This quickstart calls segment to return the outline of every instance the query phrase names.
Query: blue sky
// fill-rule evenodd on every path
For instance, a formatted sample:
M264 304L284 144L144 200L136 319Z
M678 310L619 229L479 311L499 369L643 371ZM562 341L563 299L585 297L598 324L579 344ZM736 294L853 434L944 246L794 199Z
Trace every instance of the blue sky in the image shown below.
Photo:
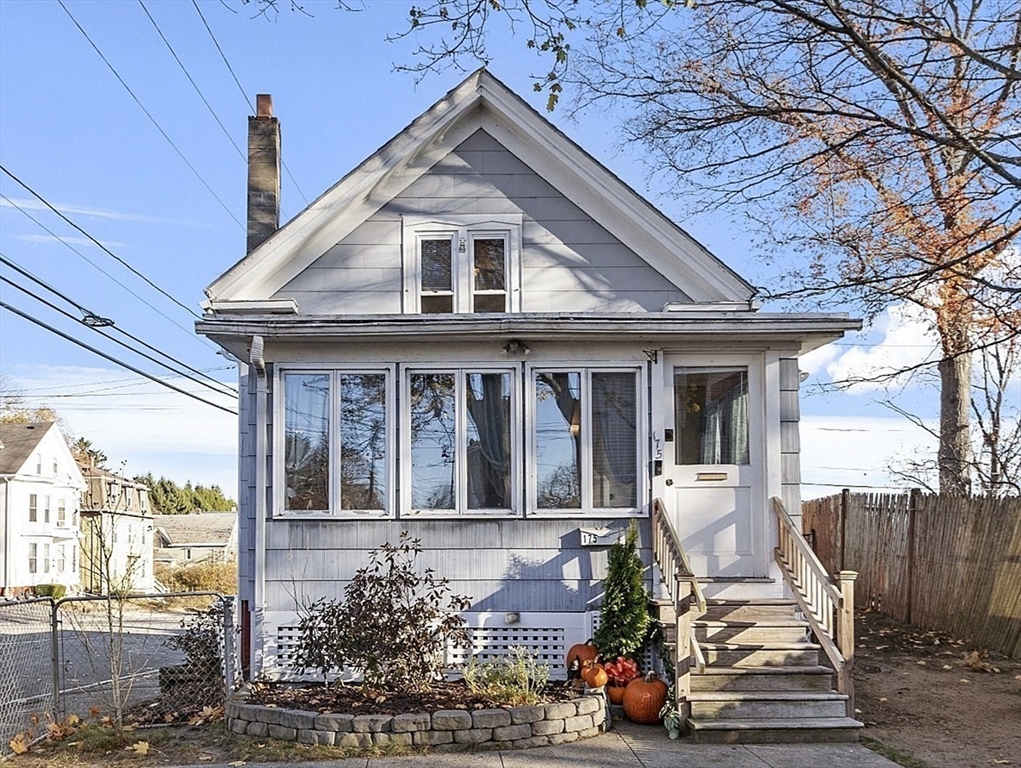
M102 1L64 0L73 20L56 0L0 0L0 163L147 279L140 278L45 208L7 174L0 178L0 254L75 302L218 381L234 383L234 367L192 331L203 288L244 254L245 159L247 119L255 93L271 93L284 138L283 220L293 216L462 79L463 73L450 71L417 78L394 70L394 62L410 62L415 40L387 43L384 38L403 29L409 2L369 2L361 13L344 13L332 2L305 2L310 15L289 11L263 16L236 0L198 0L197 4L231 67L225 63L191 0ZM107 452L113 469L218 485L235 494L236 419L232 416L149 382L9 312L0 310L0 372L34 404L45 403L63 413L73 431ZM864 389L856 393L809 396L803 402L803 447L806 496L822 495L845 485L898 486L883 471L890 455L916 453L925 435L875 402L887 394ZM575 121L558 109L553 122L753 283L768 284L769 273L749 248L739 215L684 219L679 205L648 186L639 148L618 149L612 119L590 114ZM877 360L918 360L932 346L909 317L884 317L871 334L842 342L804 362L813 383ZM0 300L156 376L166 373L8 285L0 282ZM544 64L510 36L491 47L493 73L544 113L545 96L532 92L532 77ZM901 394L907 407L932 417L936 391L911 381ZM63 300L2 264L0 273L77 315ZM173 384L228 408L231 400L185 379L170 377Z

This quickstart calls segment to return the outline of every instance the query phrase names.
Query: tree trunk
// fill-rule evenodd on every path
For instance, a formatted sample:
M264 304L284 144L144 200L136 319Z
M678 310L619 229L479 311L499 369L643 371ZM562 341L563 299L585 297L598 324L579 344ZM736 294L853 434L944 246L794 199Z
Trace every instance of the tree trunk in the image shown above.
M938 452L939 484L941 493L966 494L970 493L970 402L971 352L966 351L941 359L938 366L941 384L940 403L940 439Z

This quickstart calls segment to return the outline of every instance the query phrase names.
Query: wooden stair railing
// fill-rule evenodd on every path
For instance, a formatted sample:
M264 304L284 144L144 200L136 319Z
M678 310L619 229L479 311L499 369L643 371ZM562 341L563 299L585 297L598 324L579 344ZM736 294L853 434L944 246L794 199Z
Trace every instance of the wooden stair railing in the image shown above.
M775 550L775 559L802 612L835 671L838 692L847 694L847 717L854 717L854 703L852 670L854 658L854 582L858 574L853 571L841 571L836 574L836 583L829 575L785 509L781 500L774 496L771 503L778 522L778 545Z
M699 616L706 612L706 600L677 534L670 521L663 501L657 497L653 503L653 557L661 572L664 583L670 595L675 615L676 647L674 662L674 683L675 699L683 716L688 716L684 710L690 693L690 673L693 661L700 669L704 669L705 661L696 639L691 608L693 599Z

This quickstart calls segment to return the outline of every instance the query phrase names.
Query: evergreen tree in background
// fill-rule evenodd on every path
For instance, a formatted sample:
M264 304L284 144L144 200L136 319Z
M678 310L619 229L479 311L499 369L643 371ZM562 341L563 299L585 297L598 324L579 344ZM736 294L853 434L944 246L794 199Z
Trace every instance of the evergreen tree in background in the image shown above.
M600 617L600 624L594 633L594 642L604 660L612 660L619 656L632 657L640 650L647 640L652 623L648 608L649 597L643 580L643 566L637 550L637 527L632 521L624 538L616 542L610 549Z
M232 511L236 509L236 503L225 495L218 485L207 486L193 485L188 480L182 488L171 480L162 476L157 480L149 473L134 478L135 482L144 483L149 491L149 498L153 511L159 514L185 514L196 512Z

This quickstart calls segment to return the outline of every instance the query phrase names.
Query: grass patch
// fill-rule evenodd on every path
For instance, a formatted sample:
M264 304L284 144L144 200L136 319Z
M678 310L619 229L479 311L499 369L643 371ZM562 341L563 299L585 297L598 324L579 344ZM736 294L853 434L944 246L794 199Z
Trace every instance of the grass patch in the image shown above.
M862 736L859 741L862 745L896 763L904 768L932 768L931 764L903 753L894 748L888 746L879 741L868 737Z

